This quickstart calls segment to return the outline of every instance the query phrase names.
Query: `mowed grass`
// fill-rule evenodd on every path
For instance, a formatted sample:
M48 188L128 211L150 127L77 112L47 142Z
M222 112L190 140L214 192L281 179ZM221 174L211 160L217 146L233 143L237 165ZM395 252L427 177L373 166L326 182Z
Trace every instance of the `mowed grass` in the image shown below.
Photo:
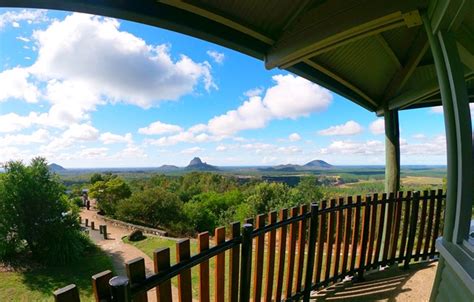
M85 254L83 258L76 262L65 266L48 266L32 268L24 272L0 272L0 301L54 301L53 291L57 289L73 283L78 286L81 298L81 301L94 301L92 291L91 280L91 276L99 272L106 270L113 270L112 261L103 251L98 248L97 247Z

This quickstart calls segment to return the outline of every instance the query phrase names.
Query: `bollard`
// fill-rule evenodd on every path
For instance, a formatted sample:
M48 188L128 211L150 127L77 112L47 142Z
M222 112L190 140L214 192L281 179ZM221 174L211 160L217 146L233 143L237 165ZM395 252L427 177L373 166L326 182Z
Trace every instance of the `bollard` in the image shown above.
M129 280L127 277L123 276L115 276L109 280L110 289L111 291L112 301L115 302L126 302L131 301L130 285Z
M102 234L103 234L103 225L99 225L99 233Z
M95 225L94 221L91 221L91 230L95 230Z
M89 221L86 217L85 222L85 227L88 227L89 225Z
M104 239L107 239L107 225L103 225L103 235Z

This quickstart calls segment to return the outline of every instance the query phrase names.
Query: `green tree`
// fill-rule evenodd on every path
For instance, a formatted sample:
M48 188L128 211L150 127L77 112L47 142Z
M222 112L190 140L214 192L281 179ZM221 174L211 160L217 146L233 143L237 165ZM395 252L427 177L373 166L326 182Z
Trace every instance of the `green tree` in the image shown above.
M300 203L308 204L314 202L320 201L324 196L324 195L320 188L318 180L315 176L308 176L302 178L296 187L296 193Z
M107 215L114 216L117 204L120 200L125 199L131 196L131 190L129 186L122 178L116 177L107 177L106 180L98 181L92 185L89 191L90 197L96 199L99 209Z
M176 194L167 191L161 188L151 188L140 192L136 192L129 198L121 200L117 205L116 215L119 219L133 223L136 223L152 227L169 227L178 222L182 217L182 203L179 199Z
M42 158L34 158L28 167L19 161L12 161L5 164L5 171L0 180L0 257L4 258L25 249L30 251L35 258L43 262L63 263L77 259L90 242L81 234L78 222L78 209L69 203L65 194L65 189L56 176L49 171L46 160Z
M90 182L92 185L99 181L104 181L104 180L101 174L99 173L95 173L91 176L90 181Z

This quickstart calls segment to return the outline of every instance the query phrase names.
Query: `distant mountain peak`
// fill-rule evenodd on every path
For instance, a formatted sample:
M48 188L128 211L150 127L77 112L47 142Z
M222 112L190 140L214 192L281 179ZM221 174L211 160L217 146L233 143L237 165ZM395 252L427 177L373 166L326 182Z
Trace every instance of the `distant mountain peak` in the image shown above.
M184 169L190 170L205 171L217 171L220 170L216 167L208 164L204 162L198 157L194 157L190 162L188 166Z
M314 160L305 164L304 167L313 167L326 168L330 168L334 167L330 164L322 160Z
M59 165L55 163L52 163L48 165L49 170L53 172L57 172L66 171L66 169L60 165Z
M200 165L204 164L200 158L198 157L194 157L190 162L188 166L188 167L191 166Z

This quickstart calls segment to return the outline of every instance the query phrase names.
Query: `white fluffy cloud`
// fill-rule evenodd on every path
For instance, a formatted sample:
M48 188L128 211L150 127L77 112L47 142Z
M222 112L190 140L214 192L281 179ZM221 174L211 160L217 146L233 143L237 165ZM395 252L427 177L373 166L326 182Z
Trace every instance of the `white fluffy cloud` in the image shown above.
M207 53L207 55L213 59L216 63L221 64L224 62L225 57L224 53L220 53L216 51L212 50L208 50Z
M155 105L164 100L175 100L188 93L192 92L199 81L203 79L206 89L211 89L214 85L210 71L210 66L207 62L197 63L182 54L176 62L172 60L167 45L149 45L143 40L127 32L118 30L120 25L117 20L76 13L66 17L63 21L54 21L45 31L36 31L33 36L38 46L38 59L31 68L31 72L41 78L72 81L87 85L89 91L94 94L103 96L113 102L124 102L147 108Z
M360 134L363 130L362 126L358 123L352 120L350 120L343 124L339 125L332 126L326 129L318 131L318 135L329 136L352 135Z
M104 144L108 144L123 143L131 144L133 142L132 135L131 133L126 133L128 134L122 135L115 134L108 132L104 133L102 133L99 138Z
M3 137L0 137L0 145L5 146L27 145L32 144L39 143L43 143L47 142L50 138L50 134L47 130L39 129L30 134L21 134L13 135L9 134Z
M384 125L384 119L382 118L378 118L370 124L369 128L373 134L377 135L386 133L385 132Z
M200 147L193 147L185 149L180 152L182 154L194 154L199 152L204 151L204 149Z
M437 114L443 114L443 107L441 106L431 107L431 112ZM471 118L474 119L474 103L470 103L469 105L471 114Z
M177 125L163 123L159 121L157 121L152 123L148 126L147 127L139 128L138 133L148 135L160 135L174 133L178 132L183 131L183 128Z
M366 155L370 155L379 154L384 152L385 145L382 141L374 140L370 140L365 142L346 140L339 140L332 142L328 147L320 149L322 154L342 154L359 155L361 154Z
M288 136L289 141L293 142L301 140L301 136L297 133L293 133L289 135L289 138Z
M302 78L291 75L277 75L272 78L277 84L267 89L264 97L256 96L251 97L235 110L230 110L225 114L212 118L208 124L208 128L211 133L218 135L231 135L242 130L263 128L271 119L284 119L288 118L295 119L302 116L307 116L313 112L325 110L329 105L332 99L331 93L327 90Z
M29 103L36 103L40 95L38 88L33 84L28 81L30 75L28 71L22 68L17 67L4 71L0 73L0 102L5 101L11 98L24 100Z
M34 23L48 21L48 19L46 15L47 11L43 10L24 9L20 11L8 11L0 15L0 30L7 25L10 24L14 27L18 27L20 26L19 22L25 21L29 23Z

